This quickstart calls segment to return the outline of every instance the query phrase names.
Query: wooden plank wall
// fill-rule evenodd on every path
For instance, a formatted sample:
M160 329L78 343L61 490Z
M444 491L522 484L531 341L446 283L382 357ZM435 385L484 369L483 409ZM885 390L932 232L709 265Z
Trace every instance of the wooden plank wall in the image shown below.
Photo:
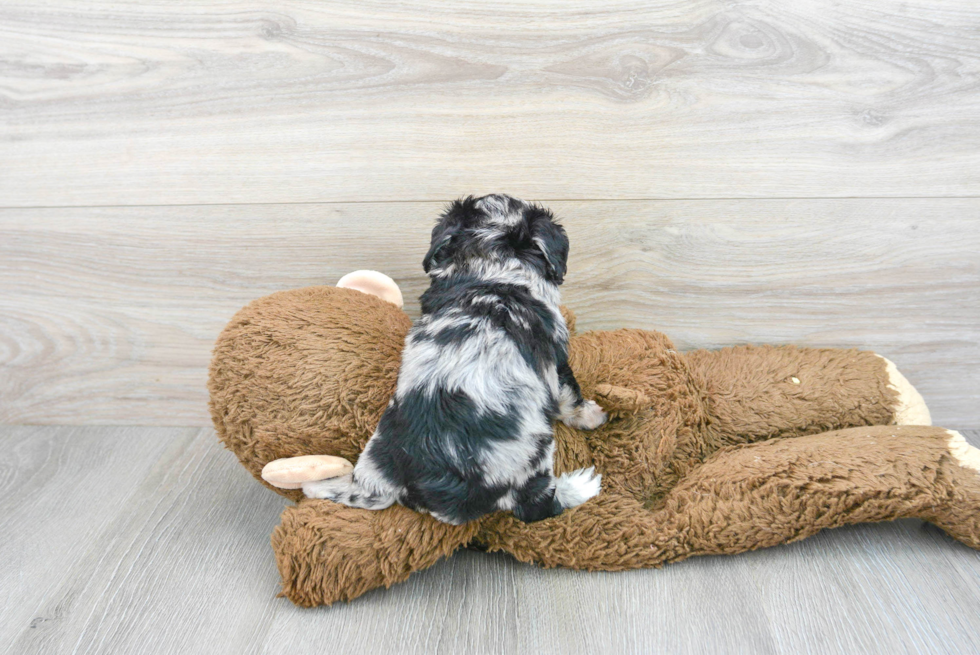
M0 190L5 204L19 206L448 199L461 193L503 189L538 199L975 195L980 181L980 52L976 28L980 10L972 0L752 1L685 0L677 2L531 0L517 3L290 0L275 2L103 2L59 0L46 4L5 2L0 10L0 41L4 50L5 173Z
M109 3L58 0L42 5L13 2L0 5L0 423L206 425L205 377L210 344L237 307L272 290L332 282L355 268L379 268L401 283L413 315L424 283L420 265L430 225L444 202L462 194L502 191L547 203L565 220L573 243L565 300L580 316L580 328L649 327L669 333L683 349L763 341L873 348L894 360L930 402L936 422L953 427L980 426L980 8L969 0L857 2L607 2L441 3L335 2Z

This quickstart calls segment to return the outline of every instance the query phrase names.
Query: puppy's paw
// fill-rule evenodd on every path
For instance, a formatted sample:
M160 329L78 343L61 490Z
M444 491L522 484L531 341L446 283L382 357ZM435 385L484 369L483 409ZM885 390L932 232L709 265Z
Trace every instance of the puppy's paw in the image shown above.
M302 489L305 495L309 498L334 500L351 485L352 474L348 474L343 476L332 478L302 482Z
M572 415L564 421L568 426L583 430L591 430L600 426L605 423L607 419L607 415L595 401L590 400L584 402L573 410Z
M575 507L598 495L601 489L601 474L596 474L594 466L563 474L557 479L555 497L564 509Z

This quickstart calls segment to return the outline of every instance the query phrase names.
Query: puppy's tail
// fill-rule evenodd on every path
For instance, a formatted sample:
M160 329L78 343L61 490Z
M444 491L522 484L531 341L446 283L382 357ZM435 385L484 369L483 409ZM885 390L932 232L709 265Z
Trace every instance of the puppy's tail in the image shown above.
M343 476L308 482L303 482L302 487L305 495L311 498L326 499L352 507L373 510L385 509L395 503L397 499L393 494L385 494L369 490L360 485L354 477L354 472Z

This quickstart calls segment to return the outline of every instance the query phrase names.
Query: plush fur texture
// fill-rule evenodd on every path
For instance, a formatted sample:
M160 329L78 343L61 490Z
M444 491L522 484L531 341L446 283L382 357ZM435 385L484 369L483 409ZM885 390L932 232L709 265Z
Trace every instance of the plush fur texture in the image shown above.
M555 471L561 473L592 466L603 475L602 494L559 516L527 524L505 511L455 527L396 504L382 511L365 511L322 500L304 499L300 491L273 490L300 502L285 509L272 539L285 597L306 606L352 599L373 588L394 584L468 543L508 552L525 562L593 570L616 570L655 566L701 554L736 553L795 540L841 524L915 517L930 521L972 548L980 548L980 453L942 428L894 425L898 394L889 384L885 360L867 351L762 346L678 353L666 336L650 330L620 330L572 335L568 358L585 396L597 399L611 414L607 424L587 432L556 424ZM395 391L400 355L411 321L390 303L352 290L320 287L278 293L252 303L235 316L216 344L210 375L211 411L219 436L258 480L263 465L274 458L327 453L357 460Z
M494 195L452 202L433 229L430 249L422 263L432 282L421 298L422 314L406 337L395 393L351 474L302 484L306 496L378 511L396 502L456 526L498 510L511 510L523 521L543 520L578 505L599 493L600 481L593 468L556 478L553 471L554 455L553 421L559 418L576 427L597 428L606 418L595 403L586 403L568 363L568 330L559 308L559 289L565 272L569 243L564 231L548 210L507 196Z

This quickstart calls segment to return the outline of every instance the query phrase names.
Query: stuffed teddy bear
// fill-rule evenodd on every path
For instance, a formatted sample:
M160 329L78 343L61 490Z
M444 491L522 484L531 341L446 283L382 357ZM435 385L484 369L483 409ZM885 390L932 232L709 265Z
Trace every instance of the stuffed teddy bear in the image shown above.
M236 315L217 340L209 375L210 409L219 437L261 483L298 503L286 508L271 538L286 597L302 607L353 599L373 588L392 585L466 545L510 553L519 560L544 566L609 571L659 566L695 555L739 552L789 542L838 525L912 517L930 521L972 548L980 548L980 453L955 432L931 426L926 403L890 362L869 351L763 346L679 353L665 334L635 329L574 333L574 315L565 314L571 332L570 363L586 398L593 398L610 414L608 423L589 433L556 423L555 474L594 465L603 476L600 495L554 518L523 524L507 511L455 527L399 505L376 512L303 497L301 482L348 473L377 424L395 388L401 350L411 321L402 310L398 286L383 274L355 272L335 287L313 287L276 293L251 303Z

